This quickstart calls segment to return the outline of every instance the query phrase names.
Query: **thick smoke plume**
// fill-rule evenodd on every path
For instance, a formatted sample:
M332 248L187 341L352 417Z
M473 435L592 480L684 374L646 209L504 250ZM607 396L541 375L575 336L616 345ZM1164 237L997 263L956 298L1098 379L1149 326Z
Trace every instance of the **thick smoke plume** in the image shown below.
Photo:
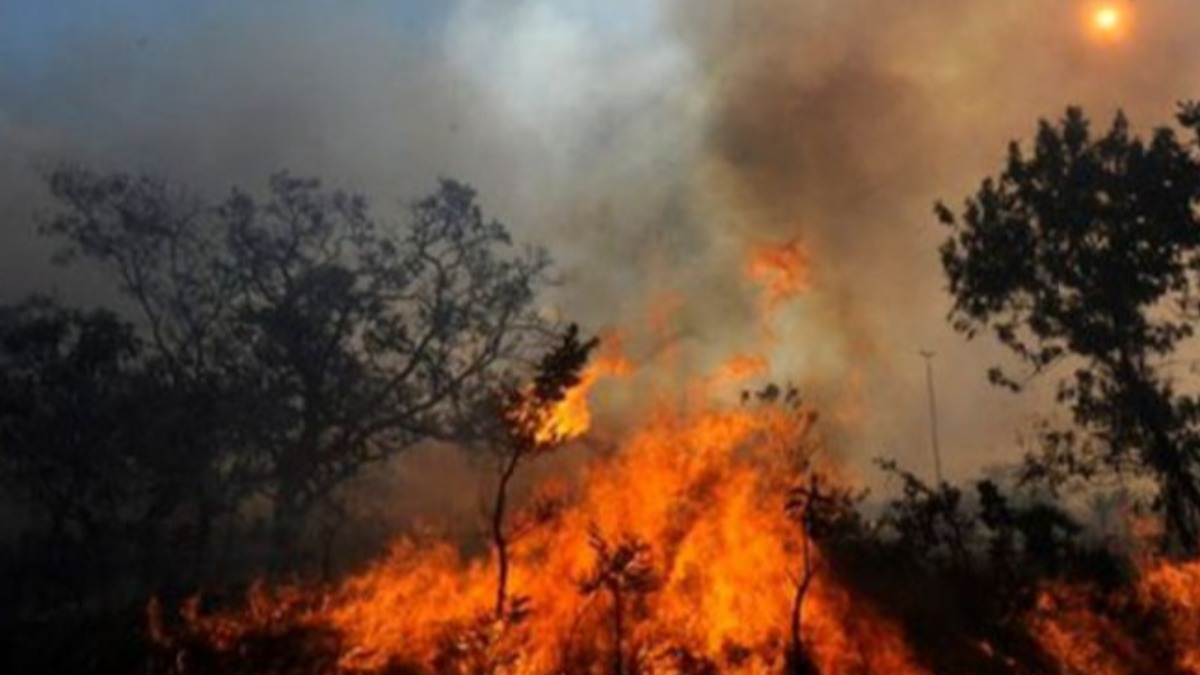
M1168 121L1176 100L1194 95L1197 78L1174 65L1181 55L1200 56L1183 26L1195 23L1195 9L1180 1L1133 5L1133 36L1119 44L1099 44L1085 28L1089 2L964 2L935 0L907 3L749 1L734 3L675 3L671 22L689 49L710 99L704 142L704 192L721 218L708 227L733 230L732 242L799 240L812 252L814 289L806 317L793 316L778 346L782 356L834 350L814 375L842 388L837 405L849 406L855 458L892 453L927 472L922 372L918 350L933 349L946 428L942 429L951 473L969 472L1011 453L1013 428L1026 421L1039 400L1009 401L987 390L981 373L994 354L963 345L945 326L946 301L935 251L941 235L929 216L931 202L940 197L953 202L1001 164L1006 140L1028 138L1036 118L1058 116L1067 105L1082 104L1104 125L1119 106L1144 126Z
M285 168L364 190L391 212L429 187L440 173L478 185L485 204L526 239L545 242L559 261L562 283L550 304L590 326L621 327L644 376L669 396L671 376L716 371L734 353L769 361L762 378L794 379L823 404L854 464L885 453L926 472L928 465L921 349L934 349L949 474L960 475L1011 455L1012 431L1033 406L991 392L984 381L987 350L964 345L947 329L931 204L940 196L954 201L1000 162L1006 141L1028 135L1035 119L1081 103L1102 123L1121 105L1143 126L1167 120L1176 101L1200 92L1192 64L1200 57L1193 0L1138 3L1132 37L1101 49L1080 26L1087 2L921 0L907 3L840 0L649 1L522 0L408 3L212 2L180 14L123 2L69 16L33 11L33 0L0 7L0 186L0 294L7 299L54 282L65 295L96 300L94 286L45 268L47 247L34 237L29 213L45 206L36 171L60 159L168 173L216 194ZM747 275L747 256L761 246L801 246L809 263L809 289L763 320L761 286Z

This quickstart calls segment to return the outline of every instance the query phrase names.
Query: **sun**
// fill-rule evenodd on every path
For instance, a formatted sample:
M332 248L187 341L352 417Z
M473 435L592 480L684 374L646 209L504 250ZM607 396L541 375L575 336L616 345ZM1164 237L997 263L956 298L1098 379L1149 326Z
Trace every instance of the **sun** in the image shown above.
M1093 21L1096 28L1103 31L1112 31L1120 27L1122 17L1120 10L1114 6L1102 6L1096 10L1093 17Z
M1105 3L1095 7L1091 14L1091 24L1096 33L1102 36L1114 37L1119 36L1126 22L1126 17L1122 7L1112 3Z

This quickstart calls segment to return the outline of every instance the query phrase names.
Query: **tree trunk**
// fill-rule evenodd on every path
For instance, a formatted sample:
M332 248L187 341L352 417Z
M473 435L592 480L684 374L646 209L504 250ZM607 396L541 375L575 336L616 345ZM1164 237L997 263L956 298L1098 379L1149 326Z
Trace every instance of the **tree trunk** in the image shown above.
M1200 535L1197 530L1200 511L1200 496L1185 447L1181 447L1181 442L1172 438L1172 431L1187 423L1177 417L1169 392L1160 390L1144 365L1137 364L1129 355L1122 355L1117 367L1118 381L1124 386L1127 398L1125 402L1147 444L1145 462L1155 474L1161 498L1166 539L1164 544L1167 549L1184 556L1191 556L1197 553Z
M190 584L194 586L203 585L207 579L207 575L209 559L209 551L216 508L212 500L208 498L204 490L200 487L195 498L194 538L192 543Z
M506 610L507 590L510 563L509 559L508 540L504 529L508 490L520 459L520 454L514 454L505 460L500 476L492 512L491 531L493 544L497 558L497 584L495 614L498 619L503 619Z
M804 566L802 578L795 585L791 611L790 636L790 644L787 656L787 670L792 675L818 675L815 667L809 659L803 645L802 636L802 614L803 604L811 584L815 576L815 572L812 567L810 555L810 540L805 533L802 546Z
M625 675L625 661L623 639L623 608L622 595L618 588L612 588L613 612L614 651L613 670L613 675Z
M298 546L304 518L299 482L289 472L281 476L274 504L271 538L270 567L272 574L277 577L295 571L297 567Z
M1168 549L1182 556L1189 557L1195 554L1198 548L1197 511L1200 506L1200 496L1187 468L1182 466L1182 461L1177 455L1178 450L1164 440L1156 440L1156 445L1161 442L1167 443L1164 448L1155 450L1157 455L1164 455L1168 465L1163 468L1158 468L1161 498L1163 502L1164 517Z

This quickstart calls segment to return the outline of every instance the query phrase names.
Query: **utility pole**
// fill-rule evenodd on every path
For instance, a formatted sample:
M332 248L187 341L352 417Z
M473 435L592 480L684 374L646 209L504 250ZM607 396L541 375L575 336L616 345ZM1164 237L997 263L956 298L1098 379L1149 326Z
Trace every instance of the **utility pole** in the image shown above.
M933 455L936 481L939 486L943 483L943 478L940 453L937 410L933 376L932 361L935 355L933 351L922 350L919 355L925 360L929 410L931 442Z

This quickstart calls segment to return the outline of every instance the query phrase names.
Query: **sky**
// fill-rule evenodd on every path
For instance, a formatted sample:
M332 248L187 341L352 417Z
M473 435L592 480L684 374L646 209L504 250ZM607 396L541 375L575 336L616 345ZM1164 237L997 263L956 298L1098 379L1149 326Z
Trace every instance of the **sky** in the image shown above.
M988 387L984 372L1000 355L986 344L969 344L946 326L947 299L935 249L943 237L931 213L935 199L958 204L983 177L999 171L1007 142L1029 138L1037 120L1081 104L1100 126L1122 107L1140 130L1169 122L1178 101L1200 96L1200 5L1193 0L1139 0L1125 5L1127 21L1119 37L1100 37L1088 25L1092 0L606 0L264 0L260 2L154 0L0 0L0 302L50 288L74 302L103 302L107 293L90 271L53 268L48 243L37 238L35 215L49 208L38 174L59 161L80 161L101 169L161 172L215 196L235 185L261 186L270 173L284 168L368 193L384 214L396 214L445 175L476 185L485 209L509 224L519 238L549 247L562 282L548 302L589 327L619 326L654 382L712 371L730 356L749 352L770 357L772 378L798 381L826 411L837 451L854 467L888 454L924 473L930 468L922 350L933 350L946 474L961 478L1017 457L1016 437L1047 409L1044 392L1015 397ZM760 291L745 275L745 257L757 247L799 242L811 262L811 291L763 318Z

